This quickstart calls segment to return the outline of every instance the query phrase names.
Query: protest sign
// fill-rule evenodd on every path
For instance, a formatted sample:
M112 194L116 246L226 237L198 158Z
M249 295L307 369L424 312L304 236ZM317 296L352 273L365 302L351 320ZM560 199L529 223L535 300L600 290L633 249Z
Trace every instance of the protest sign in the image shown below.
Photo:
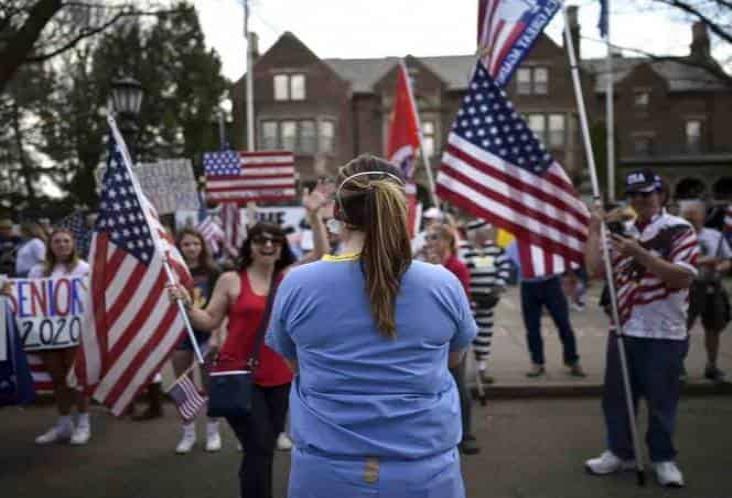
M11 280L10 308L15 316L19 327L22 345L26 351L32 351L64 348L77 345L84 326L84 309L86 304L87 278L73 276L42 279L17 279Z
M196 182L190 160L186 159L162 159L152 163L139 163L132 167L146 196L154 206L159 214L169 214L181 209L199 209L199 199ZM99 167L96 174L97 185L99 188L107 167Z

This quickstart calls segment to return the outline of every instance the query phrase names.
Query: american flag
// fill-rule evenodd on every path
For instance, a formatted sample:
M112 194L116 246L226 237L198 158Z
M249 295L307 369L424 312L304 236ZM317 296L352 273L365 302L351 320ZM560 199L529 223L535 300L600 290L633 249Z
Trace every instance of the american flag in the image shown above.
M50 373L47 371L39 354L27 353L26 356L31 373L34 389L36 393L46 393L53 392L54 388Z
M225 238L224 230L222 229L217 220L212 214L206 214L204 218L199 223L196 228L210 248L213 254L218 254L221 248L221 244Z
M290 200L295 197L295 178L294 157L291 151L272 151L248 152L229 150L227 151L209 152L204 154L203 161L206 179L206 195L209 200L215 202L234 202L240 204L245 204L250 201L275 201Z
M82 336L70 382L79 386L96 400L110 407L115 415L121 415L134 397L160 370L184 332L184 321L176 304L171 301L166 290L168 280L164 264L166 257L176 277L182 285L190 287L192 283L190 274L172 239L162 226L152 205L144 196L132 170L128 151L113 119L108 117L114 145L103 182L99 213L92 239L90 256L91 270L89 299L86 309L87 328Z
M530 278L563 272L571 262L582 262L590 213L578 196L562 167L554 160L506 98L505 94L490 77L479 62L468 90L448 138L437 180L437 194L444 199L480 218L512 233L523 242L524 251L520 251L522 271L525 277Z
M224 246L229 256L234 257L238 257L240 249L246 237L247 229L243 218L241 215L241 210L237 204L233 203L224 203L221 207L221 214L224 236L223 240Z
M168 391L168 395L172 398L184 422L188 423L196 418L201 409L207 404L207 398L198 389L195 383L188 374L184 374L174 383Z
M479 0L478 27L478 49L481 61L499 86L504 87L547 25L560 7L559 0Z

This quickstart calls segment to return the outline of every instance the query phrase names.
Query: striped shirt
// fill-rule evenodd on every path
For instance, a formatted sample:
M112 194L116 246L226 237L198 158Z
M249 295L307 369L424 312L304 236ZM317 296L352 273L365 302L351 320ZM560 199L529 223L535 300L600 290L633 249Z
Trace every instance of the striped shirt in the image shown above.
M470 272L471 281L470 290L472 296L479 295L489 295L495 293L497 288L505 286L510 276L511 265L502 248L492 242L485 242L481 248L474 248L468 244L461 244L459 249L460 257L465 263Z
M611 255L618 300L620 319L626 335L644 338L683 340L687 338L686 320L689 289L671 289L658 277L650 272L631 257L620 255L611 251ZM636 239L646 250L668 262L681 266L696 275L695 265L699 252L697 237L693 228L686 220L668 214L664 211L658 215L645 227L639 227L633 222L626 223L625 232L626 236Z

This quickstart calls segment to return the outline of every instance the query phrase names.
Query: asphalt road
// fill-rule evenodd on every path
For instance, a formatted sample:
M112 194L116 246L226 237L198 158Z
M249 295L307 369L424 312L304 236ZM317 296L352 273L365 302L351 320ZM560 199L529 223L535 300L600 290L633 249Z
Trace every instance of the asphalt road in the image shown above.
M680 411L677 441L680 451L679 463L689 484L682 490L664 490L651 478L644 489L636 488L634 473L600 478L586 475L582 467L583 460L603 450L603 430L598 399L493 401L485 408L475 407L476 433L484 448L480 455L463 458L463 470L469 498L628 498L643 497L732 498L732 396L683 399ZM172 406L166 406L166 417L157 421L141 423L114 419L98 407L92 412L93 438L87 447L54 446L37 448L32 440L54 417L51 405L42 405L26 409L8 408L0 410L0 496L4 498L163 498L238 497L236 474L240 457L231 432L226 428L223 451L215 454L206 454L200 445L189 455L179 456L173 450L178 438L178 421ZM290 455L279 452L276 458L275 498L285 497Z

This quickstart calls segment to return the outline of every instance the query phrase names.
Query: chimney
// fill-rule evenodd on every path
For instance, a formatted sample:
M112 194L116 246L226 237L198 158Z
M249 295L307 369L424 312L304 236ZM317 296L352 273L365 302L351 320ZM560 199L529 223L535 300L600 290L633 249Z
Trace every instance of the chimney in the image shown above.
M251 49L253 63L257 61L260 55L259 50L259 38L256 32L250 32L250 38L252 46Z
M578 7L573 5L567 7L567 16L569 25L569 29L575 51L575 55L579 61L580 59L580 52L581 54L580 45L580 26L578 20ZM564 43L566 44L566 40Z
M702 21L693 22L692 29L692 42L690 46L690 57L698 59L707 59L711 57L710 50L710 41L706 25Z

